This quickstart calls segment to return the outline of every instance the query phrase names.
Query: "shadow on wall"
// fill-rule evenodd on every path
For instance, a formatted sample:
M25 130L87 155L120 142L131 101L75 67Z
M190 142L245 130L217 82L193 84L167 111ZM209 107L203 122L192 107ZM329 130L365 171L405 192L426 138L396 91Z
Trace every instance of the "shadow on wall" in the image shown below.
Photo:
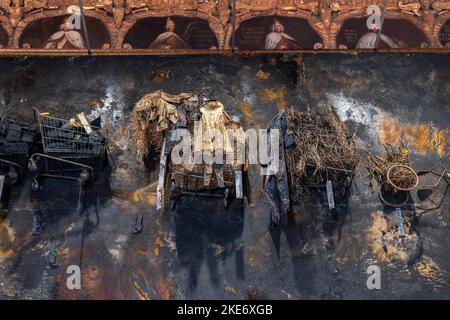
M1 25L0 27L0 48L3 48L7 46L8 44L8 35L7 33Z
M126 36L124 43L124 48L143 49L154 49L158 50L171 49L217 49L218 45L216 37L214 33L210 28L208 22L204 20L196 18L178 17L163 17L159 18L147 18L141 19L131 28Z
M45 18L31 22L25 29L20 39L19 44L19 48L35 48L58 49L85 49L86 47L84 36L82 30L69 30L64 28L66 16L59 16L57 17ZM90 17L86 17L86 21L91 48L94 49L109 48L111 42L109 34L102 21L98 19Z
M285 17L259 17L253 19L247 20L241 23L236 32L236 45L237 49L246 50L285 50L308 49L319 49L323 47L322 40L318 34L309 24L307 20L299 18Z
M386 48L393 47L393 44L400 48L418 48L430 45L424 33L411 22L404 19L385 19L383 27L383 35L386 37L380 41L379 46L381 48ZM337 36L337 47L344 49L354 49L358 46L359 48L358 42L363 41L362 36L366 37L373 33L368 29L366 23L368 18L364 17L362 18L352 18L345 21L342 26Z
M244 219L244 210L233 205L228 209L221 209L217 207L217 200L204 199L200 200L191 198L189 202L182 200L178 208L175 216L176 232L176 243L179 262L189 273L187 290L195 291L201 277L200 270L205 261L207 266L211 283L215 287L219 286L222 280L220 278L220 266L227 257L234 257L236 268L236 277L241 280L245 280L244 257L243 246L239 244L242 236Z
M450 47L450 20L447 20L440 30L439 35L439 43L445 47Z

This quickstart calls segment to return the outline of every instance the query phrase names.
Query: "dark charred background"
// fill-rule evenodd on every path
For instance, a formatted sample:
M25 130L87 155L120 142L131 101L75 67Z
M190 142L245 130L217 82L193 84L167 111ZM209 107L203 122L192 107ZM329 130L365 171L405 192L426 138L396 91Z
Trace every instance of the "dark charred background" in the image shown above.
M0 104L12 116L31 122L33 106L56 117L70 118L82 111L92 117L101 115L105 126L110 132L110 145L113 162L87 191L85 212L81 216L76 213L77 184L49 181L38 194L31 191L29 176L12 190L7 217L0 221L0 299L44 298L55 299L109 298L113 299L254 298L284 299L449 298L450 261L449 204L448 187L443 183L423 201L414 193L411 197L424 208L415 210L403 209L407 234L403 240L398 238L394 212L380 203L375 190L371 190L364 165L367 150L381 152L381 143L395 143L404 138L410 149L414 168L428 168L448 151L450 108L450 59L448 55L375 55L323 55L226 57L216 56L150 57L15 58L0 58ZM250 168L251 199L244 209L222 209L213 200L185 199L175 212L158 215L155 211L157 170L142 167L136 156L133 139L127 127L130 113L135 103L147 93L160 89L171 93L190 92L203 93L221 101L229 113L240 118L244 127L265 128L277 111L291 105L318 111L327 106L334 106L341 118L357 131L361 160L351 196L339 205L335 215L330 213L322 195L290 214L285 224L277 232L270 232L268 205L261 188L261 178L256 167ZM66 289L66 267L76 264L82 267L82 291ZM381 266L382 290L368 290L366 268L372 264ZM31 231L33 214L40 214L44 221L42 234L36 238ZM144 215L144 229L140 235L132 235L132 219L139 214ZM53 249L57 251L59 268L50 269L46 256ZM426 210L442 200L442 204L433 210Z

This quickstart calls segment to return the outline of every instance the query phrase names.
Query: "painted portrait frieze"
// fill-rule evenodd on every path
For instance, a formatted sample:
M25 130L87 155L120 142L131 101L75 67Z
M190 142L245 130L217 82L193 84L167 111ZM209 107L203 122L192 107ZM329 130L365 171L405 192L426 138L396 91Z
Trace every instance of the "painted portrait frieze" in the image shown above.
M19 43L19 48L40 49L57 49L74 50L87 49L87 42L82 27L76 29L68 16L58 16L56 17L44 18L32 22L25 28L21 36ZM110 36L102 21L92 17L86 17L87 32L91 49L95 49L110 48Z
M301 18L281 17L259 17L248 20L242 22L236 32L236 41L235 48L241 50L290 50L311 49L321 47L322 40L315 30L309 24L307 20Z
M218 43L214 32L211 30L207 21L197 18L179 17L176 16L172 17L146 18L137 21L125 37L125 47L136 49L167 50L211 49L212 50L218 49Z
M337 47L341 49L374 49L376 45L377 39L379 34L378 48L414 48L427 47L430 45L424 33L410 21L403 19L386 19L383 24L383 31L379 32L379 26L375 23L371 24L369 29L366 16L361 18L350 18L344 22L337 36Z

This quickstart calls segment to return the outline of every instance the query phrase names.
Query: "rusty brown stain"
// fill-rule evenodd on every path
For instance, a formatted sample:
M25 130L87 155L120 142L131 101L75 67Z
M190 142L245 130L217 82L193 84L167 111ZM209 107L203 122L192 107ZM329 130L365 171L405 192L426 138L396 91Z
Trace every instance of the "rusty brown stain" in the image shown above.
M444 130L434 130L433 132L433 136L432 140L436 147L437 151L437 153L441 156L445 154L446 150L446 148L449 149L446 146L446 134L448 134L448 129L446 129L444 133Z
M91 107L99 108L103 106L103 102L99 98L96 98L89 100L88 103Z
M264 80L268 79L271 75L271 73L263 71L262 69L261 69L257 71L256 76L257 77Z
M133 274L133 288L135 292L138 299L145 300L150 300L149 290L158 296L161 300L168 300L172 299L171 286L172 288L172 282L170 274L165 277L161 275L160 269L155 273L151 273L155 275L152 282L149 280L146 272L140 267L137 272ZM157 266L152 264L152 266L158 268Z
M151 206L157 205L156 204L156 193L152 188L155 184L153 183L144 187L131 192L123 193L114 193L114 197L120 199L123 205L123 201L129 201L133 203L141 203L139 204L145 203Z
M142 288L139 283L135 280L133 283L133 285L135 290L136 296L137 294L138 299L143 300L150 300L149 296L148 295Z
M402 124L396 119L384 116L378 127L379 144L397 144L403 141L414 148L419 152L423 154L427 152L435 152L441 157L448 151L449 147L447 143L448 128L444 129L438 128L424 123L408 124Z
M245 102L243 102L239 104L238 108L243 117L244 120L247 125L251 125L255 123L256 119L255 111L254 107L250 104Z
M280 109L285 109L287 105L285 100L286 92L286 87L284 86L279 87L281 88L268 88L260 89L258 90L263 100L267 102L275 102Z
M151 80L158 82L160 82L164 80L170 79L170 70L167 69L163 67L159 67L152 73L151 78Z
M117 281L117 276L113 269L105 267L98 258L95 252L88 247L84 246L71 248L62 252L58 250L59 258L59 263L62 268L62 272L51 277L55 284L55 298L60 299L123 299L124 293L120 288L120 282ZM79 264L79 260L82 255L84 264L81 267L81 278L82 290L68 290L66 284L67 276L64 271L67 266L74 264Z
M172 296L170 288L172 287L172 282L169 278L169 276L165 279L164 279L160 277L157 278L157 285L158 291L162 300L168 300L172 299Z
M138 248L137 247L134 251L136 255L139 255L144 256L150 258L150 253L144 250Z
M15 234L14 230L10 227L9 222L10 221L4 220L0 220L0 261L2 261L15 255L15 250L10 247L14 244L15 240Z

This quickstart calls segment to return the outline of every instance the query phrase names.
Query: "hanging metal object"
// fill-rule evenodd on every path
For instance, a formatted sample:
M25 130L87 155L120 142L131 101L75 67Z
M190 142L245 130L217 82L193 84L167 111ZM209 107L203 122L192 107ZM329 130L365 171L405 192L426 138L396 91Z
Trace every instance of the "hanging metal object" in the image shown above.
M380 27L378 31L376 40L375 45L375 49L378 49L379 41L380 41L381 33L383 28L385 15L387 10L388 2L388 0L384 0L383 12L382 13L380 21Z
M87 30L87 27L84 12L83 4L83 0L79 0L79 5L81 17L83 33L84 33L85 40L89 55L91 54L91 50L89 38Z

